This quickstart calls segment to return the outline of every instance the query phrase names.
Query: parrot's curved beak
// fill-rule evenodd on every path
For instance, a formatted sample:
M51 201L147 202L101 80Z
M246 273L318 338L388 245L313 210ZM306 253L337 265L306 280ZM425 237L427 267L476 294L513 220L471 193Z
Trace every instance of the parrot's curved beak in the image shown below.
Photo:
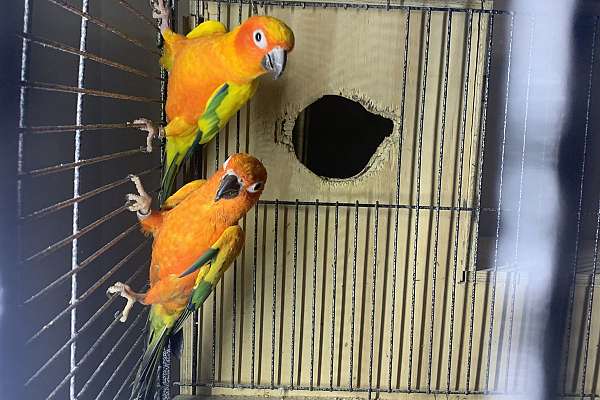
M262 61L262 65L265 70L273 74L274 79L278 79L283 72L285 68L287 59L287 51L280 47L275 47L268 53L264 57Z
M237 175L231 172L223 176L220 183L219 187L215 196L215 201L222 199L232 199L238 196L242 187L242 185Z

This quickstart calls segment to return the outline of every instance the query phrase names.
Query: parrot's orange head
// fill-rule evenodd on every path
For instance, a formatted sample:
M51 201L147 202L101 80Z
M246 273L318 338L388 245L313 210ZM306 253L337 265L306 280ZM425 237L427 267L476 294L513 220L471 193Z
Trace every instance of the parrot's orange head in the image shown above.
M265 16L254 16L245 21L238 29L236 37L236 47L242 58L256 67L257 75L268 72L272 73L275 79L281 75L285 68L288 52L292 51L294 44L294 35L291 29L284 23L276 18Z
M238 153L230 156L225 162L220 170L215 175L220 181L215 196L215 202L223 202L225 207L231 207L231 212L235 214L240 213L239 217L241 217L251 208L255 205L264 189L267 177L267 173L262 163L257 159L250 155L242 153Z

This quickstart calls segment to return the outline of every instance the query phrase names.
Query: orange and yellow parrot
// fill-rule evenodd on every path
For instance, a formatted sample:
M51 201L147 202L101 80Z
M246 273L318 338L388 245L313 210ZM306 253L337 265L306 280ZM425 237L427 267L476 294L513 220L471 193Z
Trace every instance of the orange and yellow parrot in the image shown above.
M276 79L283 73L288 54L294 48L294 35L290 28L278 19L265 16L253 16L228 33L223 23L208 20L202 23L185 36L173 32L169 27L170 13L163 0L151 1L154 17L160 20L159 28L164 39L164 51L160 61L168 71L166 110L168 124L163 128L157 128L148 119L139 119L133 122L143 125L141 129L147 133L147 152L152 150L151 141L154 136L166 137L166 166L161 188L162 200L171 194L172 186L181 164L199 145L209 142L227 122L254 94L258 85L258 77L270 71Z
M161 211L150 211L151 198L144 190L138 177L132 175L131 180L136 184L139 195L132 194L128 195L130 211L136 211L144 232L152 234L154 239L150 269L150 289L145 293L136 293L128 285L118 282L108 289L107 294L118 294L128 300L121 316L121 321L125 321L131 308L135 302L151 306L149 317L150 332L147 347L133 385L132 399L148 400L153 398L156 388L157 370L163 349L171 338L177 339L184 321L191 313L202 305L224 273L240 252L244 242L244 234L237 222L258 202L267 178L267 172L259 160L247 154L233 154L209 180L198 180L188 183L166 200Z

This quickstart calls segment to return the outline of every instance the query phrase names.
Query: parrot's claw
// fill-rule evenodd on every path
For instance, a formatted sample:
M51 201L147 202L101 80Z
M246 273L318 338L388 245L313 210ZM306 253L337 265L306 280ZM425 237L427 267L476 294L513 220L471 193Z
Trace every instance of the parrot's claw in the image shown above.
M126 194L126 208L131 211L137 212L141 215L148 215L150 211L152 200L151 196L147 194L143 186L139 177L131 174L127 177L134 183L139 194Z
M135 212L139 212L142 214L147 214L150 210L151 198L133 194L128 194L126 197L127 201L126 206L129 211Z
M170 29L170 23L171 15L169 7L166 5L164 0L150 0L150 5L152 9L152 15L154 19L160 19L159 28L162 33L165 29Z
M143 152L151 153L153 149L152 145L152 141L155 137L160 138L164 137L164 130L161 126L156 126L153 122L148 119L143 118L139 118L132 122L131 124L144 125L138 128L147 133L146 143L146 147L141 148Z
M120 314L121 315L119 319L122 322L126 322L129 313L135 302L139 300L140 295L132 291L129 286L120 282L118 282L108 288L106 293L109 295L118 294L122 297L126 298L127 302L123 310Z

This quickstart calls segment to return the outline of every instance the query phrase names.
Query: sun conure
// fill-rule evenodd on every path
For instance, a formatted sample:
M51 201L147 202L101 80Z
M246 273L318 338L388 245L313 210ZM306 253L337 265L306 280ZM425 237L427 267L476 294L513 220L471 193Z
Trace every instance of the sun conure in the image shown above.
M270 71L276 79L283 73L288 54L294 48L294 35L290 28L278 19L266 16L253 16L228 33L223 23L208 20L202 23L185 36L173 32L169 27L170 13L163 0L151 2L154 8L153 16L161 20L159 26L164 42L164 50L160 62L168 71L168 80L166 106L167 126L158 128L146 119L139 119L133 122L143 125L140 129L148 133L147 150L152 151L151 141L154 136L166 137L166 166L161 187L161 201L171 194L172 187L181 164L200 145L211 141L227 122L254 94L258 85L257 78Z
M267 178L267 172L259 160L247 154L233 154L216 173L207 180L199 180L188 183L165 201L161 210L150 212L151 198L144 190L138 177L130 177L136 184L139 195L130 194L128 207L132 211L136 211L143 231L154 236L150 269L150 289L145 293L136 293L128 285L118 282L108 289L107 294L117 293L128 300L121 315L121 321L126 321L129 311L135 302L151 306L149 317L149 332L148 344L134 382L131 399L152 400L157 388L157 371L162 352L170 339L175 347L181 346L181 327L186 318L202 305L224 273L240 252L244 242L244 234L237 222L258 202Z

